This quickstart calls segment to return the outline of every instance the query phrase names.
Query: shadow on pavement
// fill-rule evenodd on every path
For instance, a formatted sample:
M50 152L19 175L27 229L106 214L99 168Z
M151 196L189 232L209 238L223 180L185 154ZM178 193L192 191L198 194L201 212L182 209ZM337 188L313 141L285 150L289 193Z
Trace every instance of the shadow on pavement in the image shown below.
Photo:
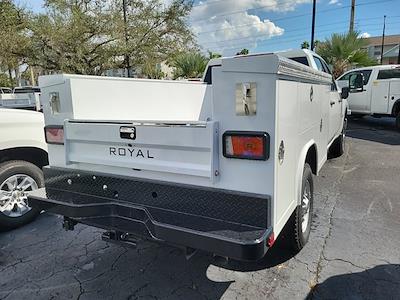
M306 299L362 299L364 300L369 299L373 300L384 299L399 299L400 295L400 265L396 264L390 264L386 265L380 265L370 269L368 269L358 273L353 273L334 276L315 286Z
M180 249L146 242L140 243L137 249L125 248L103 242L98 239L101 230L79 225L74 232L64 232L59 223L61 219L43 213L33 224L0 235L0 299L10 296L9 299L28 299L33 292L36 299L48 299L57 294L56 298L107 299L111 298L122 299L149 299L166 297L172 299L220 299L235 281L235 276L227 276L226 270L248 272L271 268L288 260L296 254L284 248L282 238L277 240L274 246L260 262L244 263L225 259L200 252L187 262Z
M374 117L354 118L354 117L349 119L348 128L346 133L348 137L386 144L389 145L400 145L400 131L396 130L394 118L372 118Z

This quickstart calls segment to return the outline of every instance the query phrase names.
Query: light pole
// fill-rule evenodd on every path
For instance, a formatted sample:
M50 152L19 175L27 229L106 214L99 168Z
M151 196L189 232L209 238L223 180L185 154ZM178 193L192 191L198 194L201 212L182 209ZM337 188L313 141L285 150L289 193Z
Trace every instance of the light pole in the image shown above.
M123 14L124 26L125 44L126 48L125 53L125 66L127 73L127 77L131 77L130 58L128 52L128 41L127 22L127 13L126 0L122 0L123 8Z
M350 21L349 32L353 32L354 31L354 27L355 11L355 0L352 0L351 7L351 12Z
M311 49L313 52L315 45L315 40L314 42L315 36L315 27L316 11L316 0L313 0L313 7L312 20L312 24L311 41Z
M382 38L381 53L381 66L383 63L384 47L385 33L386 16L387 15L384 15L384 19L383 30Z

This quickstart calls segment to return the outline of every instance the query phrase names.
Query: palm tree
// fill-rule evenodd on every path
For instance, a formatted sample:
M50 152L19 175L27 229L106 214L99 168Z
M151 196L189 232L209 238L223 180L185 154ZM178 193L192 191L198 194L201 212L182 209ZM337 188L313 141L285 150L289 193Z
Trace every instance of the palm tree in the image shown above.
M303 41L303 43L301 45L301 49L309 49L310 47L309 42L307 41Z
M320 42L317 49L317 53L323 57L333 68L333 73L336 78L352 67L370 66L376 64L376 61L369 57L367 51L362 49L368 45L365 40L359 37L359 32L353 31L346 34L333 34L330 38L323 42Z
M178 55L173 59L172 64L175 67L174 76L175 79L180 78L200 78L203 74L209 60L199 52L189 52L187 53L182 53Z
M243 49L239 52L236 53L236 55L248 55L249 54L249 50L245 48Z

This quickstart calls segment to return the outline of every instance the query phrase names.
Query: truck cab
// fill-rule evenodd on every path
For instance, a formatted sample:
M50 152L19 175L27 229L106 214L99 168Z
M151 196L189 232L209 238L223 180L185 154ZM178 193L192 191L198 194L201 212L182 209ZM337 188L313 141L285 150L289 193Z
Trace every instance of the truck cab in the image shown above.
M348 100L350 108L353 114L362 115L387 116L396 117L396 124L398 129L400 129L400 65L384 65L355 69L345 73L337 80L339 87L350 87L350 94Z

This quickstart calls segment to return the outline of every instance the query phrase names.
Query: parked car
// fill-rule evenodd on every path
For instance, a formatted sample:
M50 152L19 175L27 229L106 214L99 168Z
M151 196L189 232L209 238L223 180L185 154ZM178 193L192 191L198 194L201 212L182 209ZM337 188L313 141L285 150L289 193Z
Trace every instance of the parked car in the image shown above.
M44 119L42 113L21 110L9 109L0 109L0 230L5 230L15 228L31 221L40 213L40 209L31 208L27 202L27 194L33 190L36 190L44 185L43 175L41 168L48 164L47 147L44 137Z
M188 82L128 79L72 75L60 75L46 76L39 79L44 107L46 140L49 145L50 166L44 168L46 187L29 194L29 202L38 209L44 209L64 216L64 227L72 230L77 222L105 229L104 240L134 245L138 237L183 247L189 257L198 249L240 260L257 260L263 257L287 224L289 242L298 251L308 242L313 212L313 174L317 175L327 160L329 152L335 156L341 156L344 150L345 106L328 71L305 65L277 54L270 53L217 59L210 61L204 76L204 82ZM304 51L300 54L311 61L318 57L311 52ZM113 110L109 109L109 99L113 99Z
M0 94L9 94L13 93L12 89L7 87L0 87Z
M41 111L42 107L40 103L40 88L36 87L26 86L18 87L14 88L13 93L6 95L8 97L2 97L2 106L6 108L14 108Z
M349 106L352 114L361 115L387 116L396 118L396 126L400 131L400 65L384 65L361 68L352 70L344 74L337 79L339 87L350 87L350 94L348 100Z
M13 91L15 95L16 94L35 93L40 93L41 91L39 87L27 86L23 86L19 87L15 87Z

